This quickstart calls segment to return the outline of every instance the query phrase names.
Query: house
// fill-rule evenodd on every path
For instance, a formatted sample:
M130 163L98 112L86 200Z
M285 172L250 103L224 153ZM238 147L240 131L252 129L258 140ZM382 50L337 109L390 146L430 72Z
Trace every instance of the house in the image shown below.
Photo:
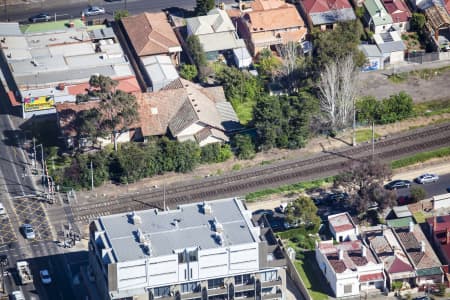
M391 15L393 22L393 26L396 30L401 32L405 32L409 30L409 22L412 16L411 12L406 4L403 0L383 0L384 5L387 11Z
M328 216L329 228L332 234L334 239L339 242L347 241L352 240L357 240L358 236L358 229L351 218L349 214L347 212Z
M363 52L365 56L367 61L366 62L362 68L363 71L367 71L380 70L384 69L384 58L381 52L377 46L378 45L368 44L362 44L358 46L359 50Z
M179 75L169 56L165 55L156 55L152 56L141 57L140 60L141 67L146 71L142 74L147 85L151 87L148 91L158 91L162 89L177 88L182 86Z
M383 65L385 66L389 64L395 64L404 61L404 57L406 48L402 39L398 31L389 31L391 32L386 32L373 35L374 40L382 55L384 60Z
M450 264L450 215L443 216L436 216L426 219L431 239L439 257L441 257L444 264Z
M427 27L433 37L435 42L440 49L443 45L439 44L440 40L445 44L445 47L448 47L448 39L450 39L450 15L444 7L439 4L433 4L433 5L425 9L424 13L427 20Z
M369 293L376 291L384 291L385 287L385 280L383 263L378 262L372 253L362 241L358 240L344 242L334 245L333 240L317 242L316 247L315 254L318 265L320 269L326 278L336 298L343 297L360 296L361 292Z
M87 84L91 76L95 74L103 75L119 81L124 80L133 81L135 76L134 72L117 39L112 28L101 25L93 27L86 26L80 22L74 22L73 27L67 27L65 21L54 23L52 28L58 28L50 31L31 23L26 32L20 32L18 25L0 23L0 32L9 31L10 35L3 35L0 44L8 68L3 69L11 73L4 76L14 79L8 82L11 100L22 106L22 116L27 119L35 115L42 115L55 114L55 103L75 102L76 96L68 87Z
M400 283L401 289L408 289L415 286L415 281L416 275L413 267L409 260L407 255L399 243L394 234L393 229L384 226L380 229L372 230L364 232L365 240L375 255L379 262L383 263L387 281L387 286L391 289Z
M218 60L227 51L233 51L235 48L242 52L249 52L246 48L245 41L237 36L236 30L231 20L226 11L218 8L215 8L206 15L186 19L187 32L188 36L194 35L197 36L202 46L208 60L213 61ZM245 65L246 68L250 63L244 57L239 63L239 65ZM248 58L249 54L243 54Z
M402 248L406 253L416 273L416 285L420 286L432 283L437 284L444 282L442 267L442 265L439 260L433 249L429 243L419 224L415 224L411 221L408 226L394 228L394 232Z
M159 55L165 55L170 56L174 64L178 64L180 61L181 46L168 20L167 16L164 12L152 13L146 13L148 12L123 18L121 20L124 30L137 57L141 57Z
M162 90L154 93L143 93L137 96L142 111L141 116L141 129L143 137L168 134L180 141L192 140L198 142L200 146L216 142L227 142L229 139L227 135L229 133L241 129L239 121L230 103L226 101L222 86L205 88L181 78L182 87L178 88Z
M392 17L388 13L380 0L365 0L363 4L365 8L364 20L367 25L370 29L370 30L376 34L387 32L389 31L393 24Z
M273 233L268 236L265 228L261 228L252 218L251 212L246 209L241 201L233 198L181 205L177 208L165 211L154 209L104 216L93 221L89 227L89 265L101 300L123 299L127 298L140 299L269 299L280 300L286 298L286 258L277 243Z
M263 48L272 48L276 51L276 46L292 42L299 43L305 41L307 30L304 22L295 6L284 1L280 0L254 0L251 11L244 13L242 17L238 19L238 29L240 34L246 41L252 55L257 55Z
M348 0L334 0L330 1L326 0L301 0L299 2L304 13L307 17L307 21L310 28L319 27L322 31L328 29L333 29L336 24L340 22L344 22L349 21L357 19L356 18L353 8Z

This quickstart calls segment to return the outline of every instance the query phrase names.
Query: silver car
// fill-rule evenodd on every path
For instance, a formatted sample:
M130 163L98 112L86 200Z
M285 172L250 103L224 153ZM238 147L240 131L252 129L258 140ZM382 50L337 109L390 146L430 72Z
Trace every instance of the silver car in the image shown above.
M415 181L420 184L424 184L428 183L437 182L439 180L439 176L438 175L426 173L416 178Z
M90 6L82 11L85 16L88 16L101 15L106 13L105 9L101 7L95 6Z
M25 224L22 226L22 230L24 235L26 239L35 239L35 233L31 225L29 224Z

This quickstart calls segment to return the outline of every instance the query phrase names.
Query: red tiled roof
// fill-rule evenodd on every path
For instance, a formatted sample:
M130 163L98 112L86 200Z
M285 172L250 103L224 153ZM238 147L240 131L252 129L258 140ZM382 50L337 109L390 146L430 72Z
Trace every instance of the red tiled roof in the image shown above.
M382 271L378 273L375 273L371 274L361 275L359 279L360 282L378 281L383 280L384 279Z
M140 87L135 77L131 76L126 78L116 79L118 82L117 90L121 90L125 92L130 93L140 92ZM68 93L72 95L85 94L88 92L89 87L89 83L80 83L82 84L72 85L67 87Z
M411 16L411 13L407 6L403 0L384 0L384 5L386 9L391 16L394 22L394 23L403 22L407 22Z
M302 0L302 2L303 6L308 14L313 13L322 13L330 11L337 9L350 8L352 8L348 0Z
M448 227L450 230L450 215L446 215L444 216L437 216L436 219L436 228L433 228L433 232L435 232L446 231ZM436 217L431 217L427 219L427 224L428 222L429 226L434 226L434 218Z
M333 226L336 232L342 232L348 230L350 230L354 228L351 224L345 224L343 225L337 226Z
M394 273L409 272L413 271L413 269L411 265L407 263L396 257L395 257L388 271L390 273Z

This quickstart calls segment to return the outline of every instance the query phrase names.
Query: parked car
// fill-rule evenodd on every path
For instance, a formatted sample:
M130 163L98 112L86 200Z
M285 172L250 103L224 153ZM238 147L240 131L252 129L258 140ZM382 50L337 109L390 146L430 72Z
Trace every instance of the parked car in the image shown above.
M347 193L342 192L338 192L338 193L329 194L324 200L328 202L333 203L340 202L348 199L349 197Z
M106 12L104 8L96 6L90 6L82 11L85 16L92 16L105 14Z
M25 300L25 297L22 291L20 290L15 290L17 291L13 291L11 295L12 295L12 299L15 300Z
M428 296L418 296L420 297L415 297L414 300L430 300L430 297Z
M31 225L29 224L23 224L22 226L22 230L24 235L26 239L35 239L35 233Z
M448 188L446 189L449 194L450 192L450 187L446 187Z
M426 173L416 178L415 181L420 184L422 184L436 182L439 180L439 176L434 174Z
M6 215L6 211L3 204L1 202L0 205L0 216L2 216Z
M385 185L385 188L389 190L395 190L401 188L409 188L411 185L411 181L407 180L394 180Z
M43 270L40 270L40 271L39 275L40 273L41 282L46 285L51 284L52 280L50 276L49 271L46 269Z
M49 14L45 13L41 13L39 14L38 14L29 18L29 22L33 23L40 22L47 22L51 20L52 18Z

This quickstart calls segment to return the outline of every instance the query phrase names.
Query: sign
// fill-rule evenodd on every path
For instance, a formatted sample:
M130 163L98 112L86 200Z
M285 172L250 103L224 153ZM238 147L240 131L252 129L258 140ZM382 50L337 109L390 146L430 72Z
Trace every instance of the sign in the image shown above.
M24 97L24 108L25 112L50 109L54 107L54 96L53 95L51 96L28 97Z

